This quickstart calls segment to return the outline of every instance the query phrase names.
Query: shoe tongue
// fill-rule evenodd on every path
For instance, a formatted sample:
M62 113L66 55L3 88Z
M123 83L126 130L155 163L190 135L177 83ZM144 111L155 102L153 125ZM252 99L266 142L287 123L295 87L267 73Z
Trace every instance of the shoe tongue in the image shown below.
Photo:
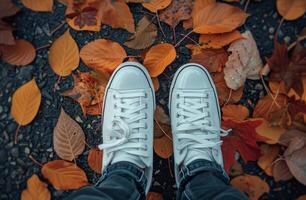
M189 149L186 156L184 160L184 163L182 163L186 166L192 162L192 161L200 159L211 160L212 160L212 156L210 152L207 150L194 149L192 150Z
M119 152L115 152L113 158L112 163L116 163L118 162L125 161L130 162L137 165L137 166L141 168L145 168L146 167L144 162L142 161L141 157L127 153L122 151L117 151Z

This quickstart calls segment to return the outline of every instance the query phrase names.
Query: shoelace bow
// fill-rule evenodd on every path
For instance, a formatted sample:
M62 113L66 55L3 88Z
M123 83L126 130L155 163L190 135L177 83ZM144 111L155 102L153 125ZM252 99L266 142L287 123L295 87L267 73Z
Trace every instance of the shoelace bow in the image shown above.
M222 141L214 142L216 141L212 141L220 136L227 136L230 130L224 130L219 127L212 127L211 122L207 119L210 115L209 111L209 104L208 100L209 94L207 93L191 92L182 92L178 94L178 98L183 98L179 104L178 102L178 110L179 110L177 114L179 118L177 126L177 130L178 132L177 137L179 142L178 146L178 150L182 150L188 148L189 146L196 149L211 148L217 147L222 144ZM200 134L191 134L185 133L191 130L200 130ZM216 132L221 132L220 134L216 134Z
M124 151L127 153L138 156L146 157L148 156L146 144L139 141L146 140L146 133L141 133L140 128L146 128L147 124L140 120L147 118L146 113L140 112L148 106L142 102L142 98L146 97L145 92L135 92L133 93L118 93L114 95L114 102L115 108L114 112L115 114L113 122L113 131L109 142L98 145L99 149L107 149L109 152Z

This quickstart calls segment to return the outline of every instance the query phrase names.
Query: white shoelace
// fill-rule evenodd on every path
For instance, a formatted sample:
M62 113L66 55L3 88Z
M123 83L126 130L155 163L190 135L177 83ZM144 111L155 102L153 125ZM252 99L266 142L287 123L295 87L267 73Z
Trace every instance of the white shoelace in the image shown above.
M211 122L208 117L210 116L208 98L209 100L209 93L189 92L182 92L178 94L178 98L180 98L178 105L178 111L177 115L179 118L177 126L177 137L179 142L178 146L178 150L183 150L188 148L193 149L214 148L222 144L222 141L214 142L216 141L212 141L220 136L226 136L230 130L224 130L220 127L212 127ZM188 134L188 131L192 130L199 130L198 134ZM216 132L221 132L220 134L216 134ZM216 112L212 114L217 114Z
M140 112L147 107L146 103L142 103L142 98L146 98L146 94L143 90L143 92L125 93L118 93L113 96L114 103L115 107L114 111L113 130L110 140L105 143L98 145L99 149L107 149L108 153L119 151L123 151L129 154L137 156L148 157L147 149L147 145L140 141L147 139L147 134L141 132L141 129L147 127L147 124L141 120L147 118L146 113Z

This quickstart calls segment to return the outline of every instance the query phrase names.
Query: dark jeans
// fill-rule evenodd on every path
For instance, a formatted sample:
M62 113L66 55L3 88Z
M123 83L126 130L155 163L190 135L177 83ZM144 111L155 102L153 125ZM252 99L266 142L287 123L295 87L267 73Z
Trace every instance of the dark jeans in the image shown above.
M229 179L223 169L217 164L213 162L205 160L195 160L186 167L181 170L180 175L180 184L177 199L180 200L205 200L203 199L214 200L243 200L248 199L244 194L228 185ZM109 166L104 172L101 178L95 186L88 186L74 192L68 199L81 200L128 200L145 199L145 189L147 181L143 171L135 165L128 162L119 162Z

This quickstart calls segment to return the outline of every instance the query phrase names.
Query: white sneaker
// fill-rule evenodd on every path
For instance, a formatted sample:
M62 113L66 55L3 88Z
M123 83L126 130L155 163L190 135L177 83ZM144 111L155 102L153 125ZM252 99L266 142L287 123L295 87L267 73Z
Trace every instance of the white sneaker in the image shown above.
M221 149L220 131L224 132L220 127L221 116L217 93L213 82L207 70L201 65L189 63L179 68L175 75L170 88L169 105L173 137L173 142L175 166L175 173L177 186L179 186L178 179L179 181L178 175L182 166L186 166L196 159L203 159L216 162L223 167L223 159Z
M102 113L102 124L103 128L102 132L103 138L103 144L99 145L99 149L103 149L103 158L102 169L105 169L108 165L122 161L127 161L132 163L143 169L148 181L146 190L146 194L150 187L153 169L153 115L155 107L155 97L154 88L150 77L145 67L138 63L134 62L125 62L118 67L113 73L105 90L104 103Z

